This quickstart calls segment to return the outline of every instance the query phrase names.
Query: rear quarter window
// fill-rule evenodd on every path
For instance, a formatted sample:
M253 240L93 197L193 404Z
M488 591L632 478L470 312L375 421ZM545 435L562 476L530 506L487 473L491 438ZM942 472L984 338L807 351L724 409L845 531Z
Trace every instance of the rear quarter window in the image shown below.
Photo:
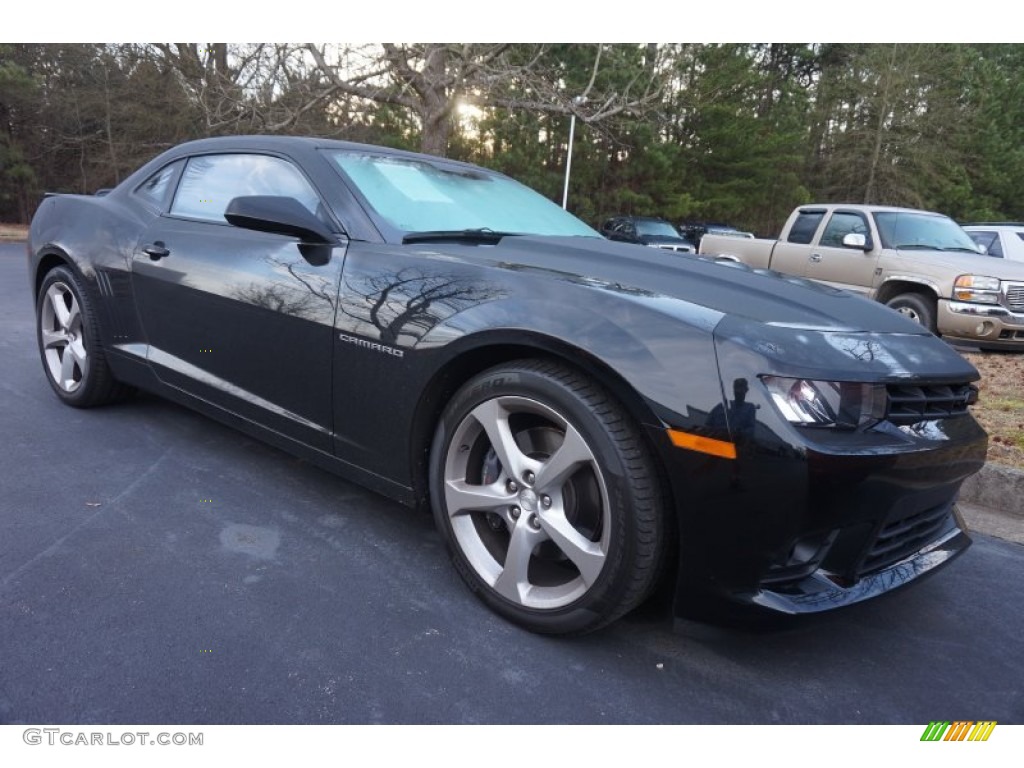
M793 224L787 238L787 242L799 244L810 244L825 214L825 211L817 210L812 211L801 211L798 215L796 220Z
M172 163L159 170L148 178L134 190L134 195L160 210L164 210L173 189L173 182L183 161L179 160Z

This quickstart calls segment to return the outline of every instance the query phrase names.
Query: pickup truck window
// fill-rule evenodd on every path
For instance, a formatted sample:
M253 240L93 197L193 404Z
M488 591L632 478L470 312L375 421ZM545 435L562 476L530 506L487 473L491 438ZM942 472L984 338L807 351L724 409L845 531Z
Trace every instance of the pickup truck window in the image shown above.
M810 244L816 231L825 214L824 210L814 210L810 211L801 211L798 215L791 228L788 236L787 241L791 243L802 244Z
M932 250L978 253L973 241L954 221L944 216L904 212L896 212L887 211L873 213L882 243L884 248Z
M845 247L842 242L845 235L852 233L864 234L870 239L870 233L866 222L860 214L852 212L835 212L828 222L820 240L820 246L839 247Z

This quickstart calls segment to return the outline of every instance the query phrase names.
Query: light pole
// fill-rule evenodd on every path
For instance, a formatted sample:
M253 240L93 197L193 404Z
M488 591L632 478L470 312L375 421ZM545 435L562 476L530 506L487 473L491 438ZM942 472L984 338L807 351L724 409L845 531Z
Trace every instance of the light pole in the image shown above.
M571 113L570 126L570 131L568 145L567 160L564 184L562 208L567 210L567 203L573 148L576 117L575 108L585 103L587 98L580 96L576 96L572 102L574 107Z

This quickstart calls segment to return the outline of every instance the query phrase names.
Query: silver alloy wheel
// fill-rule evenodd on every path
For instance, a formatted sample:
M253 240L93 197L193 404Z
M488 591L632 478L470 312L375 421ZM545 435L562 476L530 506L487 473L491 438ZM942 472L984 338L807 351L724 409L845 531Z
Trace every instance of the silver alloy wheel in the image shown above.
M896 309L897 312L911 320L919 324L923 324L920 315L915 308L907 306L903 306Z
M76 392L86 380L89 370L88 354L86 350L82 315L77 298L69 286L63 282L54 282L46 291L40 314L40 335L48 371L52 379L62 391L70 394Z
M479 577L504 598L520 606L535 609L558 609L582 597L601 575L608 552L612 526L606 484L594 452L574 426L565 417L543 403L524 397L503 395L481 403L469 412L455 430L445 458L443 495L455 542Z

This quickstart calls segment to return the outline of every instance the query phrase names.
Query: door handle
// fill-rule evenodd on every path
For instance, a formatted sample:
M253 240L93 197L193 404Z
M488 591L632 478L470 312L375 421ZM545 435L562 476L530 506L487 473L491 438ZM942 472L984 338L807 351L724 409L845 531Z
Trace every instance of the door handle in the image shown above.
M162 241L154 241L156 242L144 246L142 250L149 256L151 260L156 261L170 255L170 251Z
M820 262L822 259L821 255L817 253L814 253L810 255L809 260L813 262Z

